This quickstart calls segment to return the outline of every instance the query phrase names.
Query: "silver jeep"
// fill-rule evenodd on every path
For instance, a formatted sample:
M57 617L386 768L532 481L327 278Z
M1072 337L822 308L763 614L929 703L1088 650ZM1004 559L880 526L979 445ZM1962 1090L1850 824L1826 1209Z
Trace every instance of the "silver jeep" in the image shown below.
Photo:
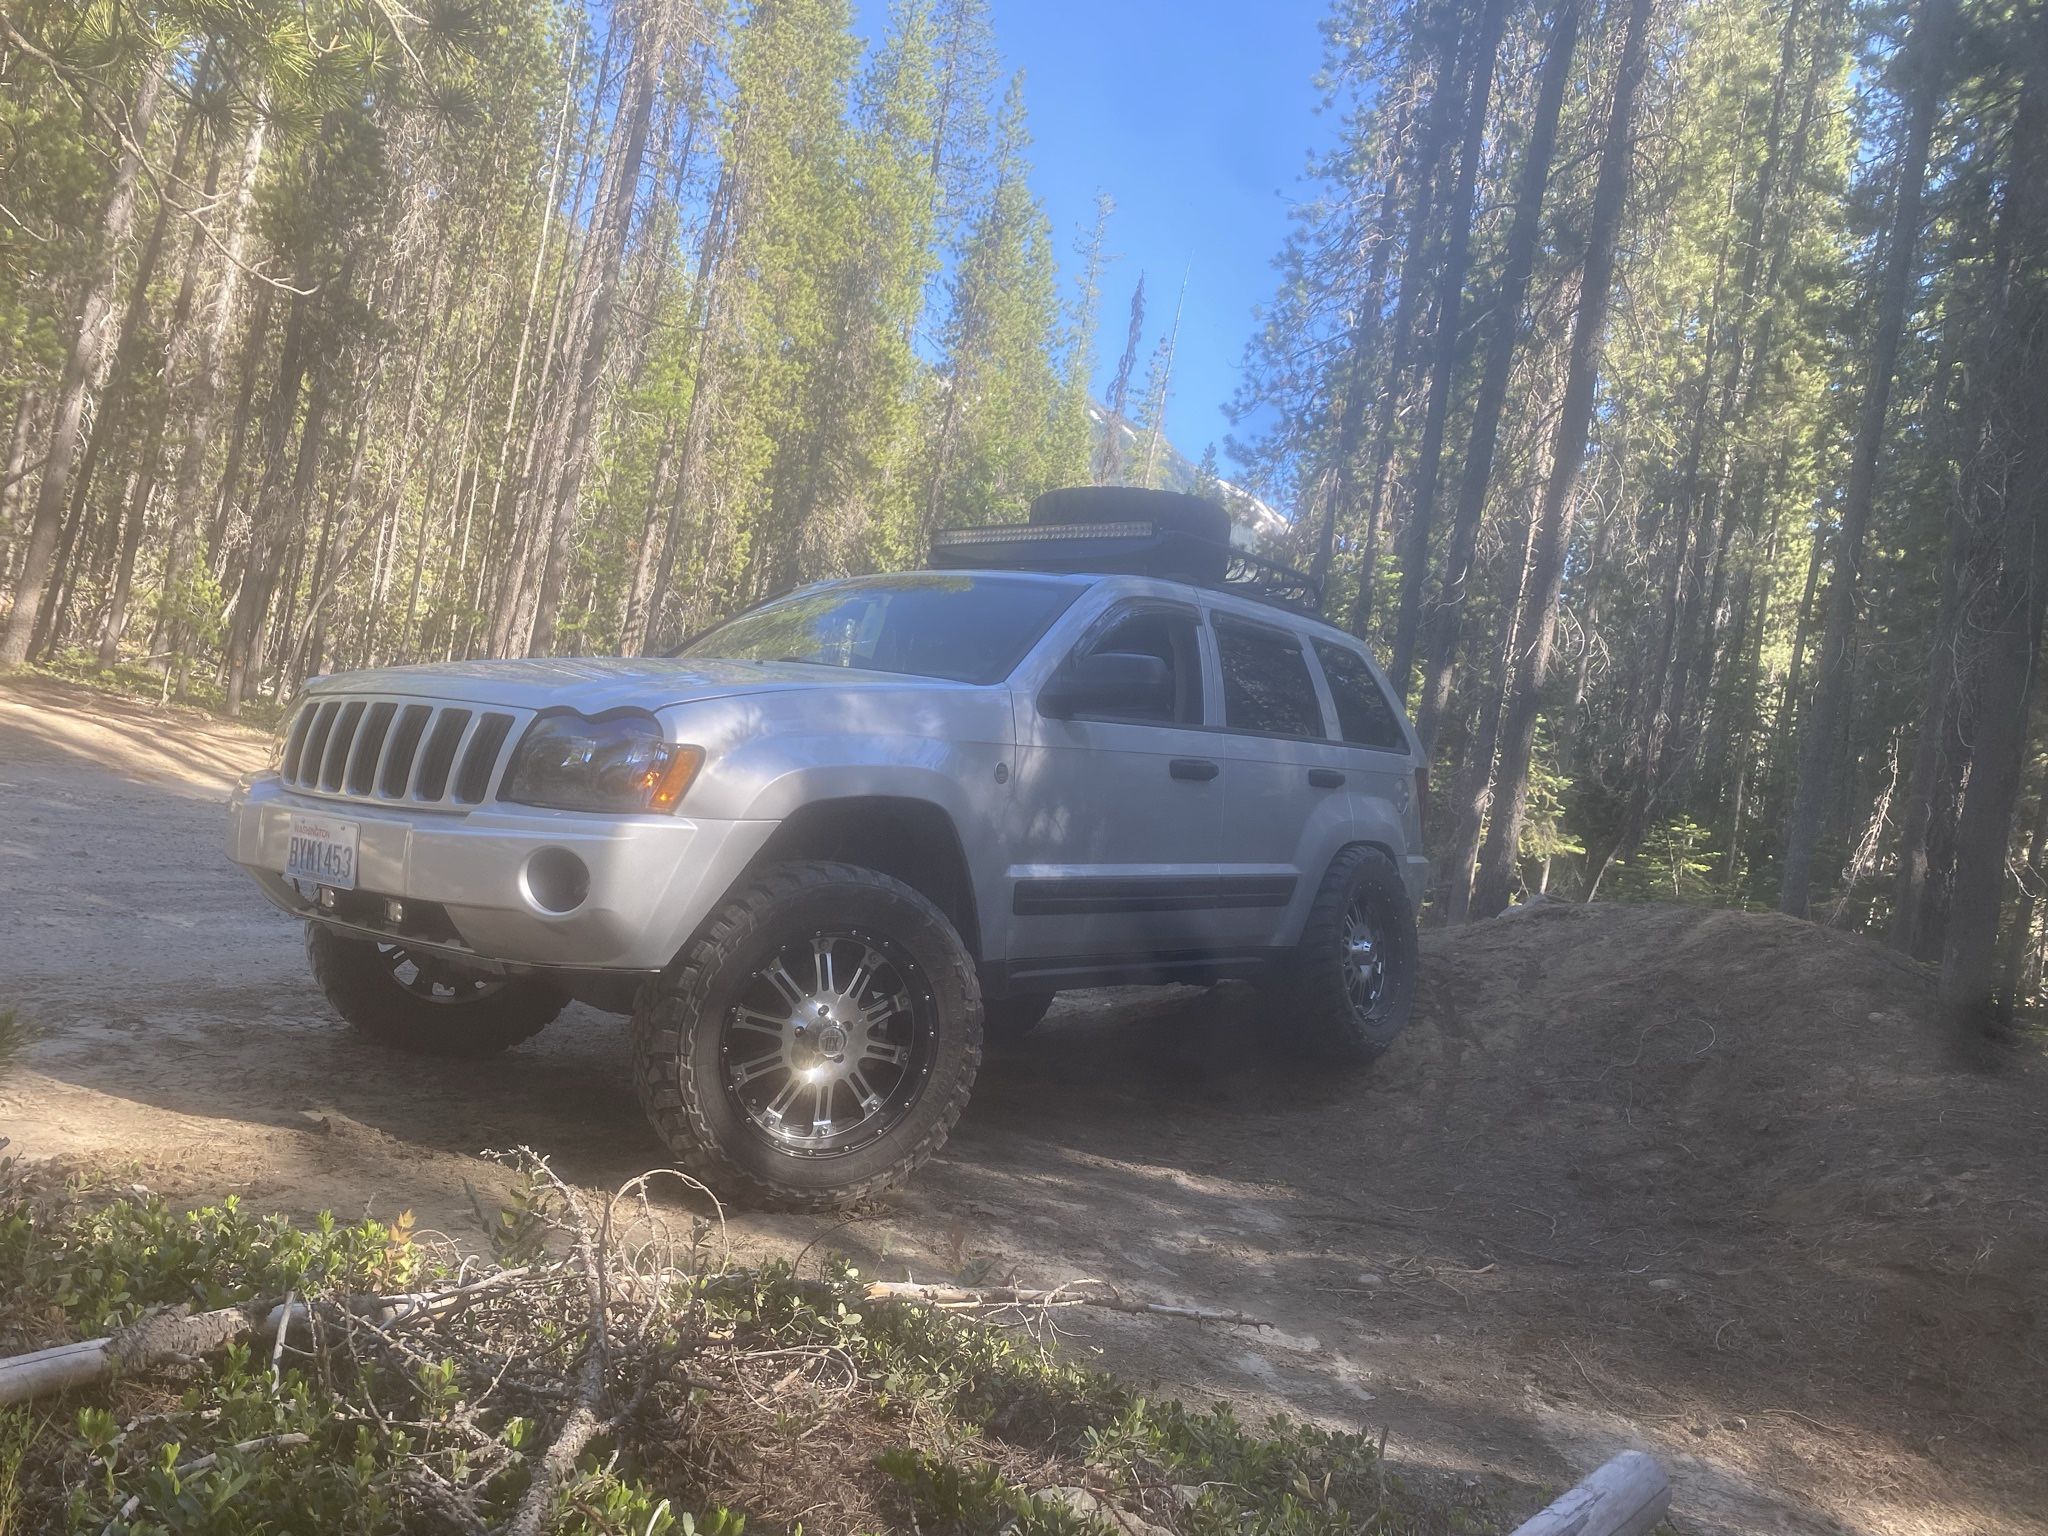
M900 1181L942 1145L972 1086L984 1042L1029 1030L1060 989L1245 977L1265 989L1260 1025L1322 1055L1360 1061L1383 1051L1408 1018L1415 984L1423 758L1366 649L1313 614L1282 574L1230 548L1204 502L1129 491L1053 493L1024 525L940 535L931 571L823 582L738 615L662 659L534 659L388 668L318 679L287 724L272 768L244 779L232 797L228 850L278 906L304 918L312 971L338 1013L375 1039L408 1050L465 1056L502 1050L538 1032L573 998L633 1016L634 1079L644 1108L682 1166L725 1193L789 1206L844 1205Z

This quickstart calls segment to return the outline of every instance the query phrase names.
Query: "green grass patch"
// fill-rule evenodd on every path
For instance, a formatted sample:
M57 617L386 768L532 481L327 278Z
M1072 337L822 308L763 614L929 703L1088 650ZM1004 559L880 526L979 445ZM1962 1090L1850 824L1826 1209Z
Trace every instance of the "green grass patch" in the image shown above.
M873 1530L1025 1536L1109 1531L1112 1508L1182 1536L1311 1536L1360 1531L1412 1536L1497 1528L1483 1503L1429 1499L1388 1472L1369 1438L1281 1420L1253 1429L1230 1412L1155 1401L1041 1347L1031 1336L896 1301L867 1304L860 1275L842 1261L804 1277L782 1263L746 1270L717 1262L710 1225L697 1220L666 1249L685 1262L633 1266L666 1223L621 1201L605 1209L601 1238L625 1257L608 1275L602 1365L610 1384L605 1421L548 1499L546 1529L574 1536ZM519 1506L562 1427L591 1356L586 1267L561 1244L561 1210L537 1179L497 1224L498 1263L517 1267L502 1289L425 1328L363 1323L343 1298L435 1290L497 1272L414 1235L408 1222L293 1222L234 1202L182 1212L153 1197L108 1197L0 1162L0 1354L108 1334L174 1306L206 1310L291 1296L315 1303L315 1331L294 1331L282 1352L253 1336L201 1359L147 1365L96 1386L0 1411L0 1533L381 1533L494 1530ZM1083 1486L1086 1499L1046 1493Z

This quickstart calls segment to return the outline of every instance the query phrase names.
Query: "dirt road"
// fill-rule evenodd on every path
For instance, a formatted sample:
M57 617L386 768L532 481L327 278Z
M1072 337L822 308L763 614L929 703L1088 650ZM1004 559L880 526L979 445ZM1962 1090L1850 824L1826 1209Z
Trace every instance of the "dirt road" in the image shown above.
M1886 999L1913 989L1852 944L1771 920L1635 909L1590 928L1507 918L1461 949L1433 940L1423 1017L1375 1072L1347 1080L1301 1073L1261 1050L1257 996L1241 988L1070 997L1019 1052L990 1061L949 1149L892 1205L849 1222L737 1214L732 1229L743 1252L845 1251L873 1276L1111 1280L1158 1299L1244 1309L1274 1323L1263 1332L1089 1317L1071 1341L1137 1381L1389 1433L1394 1463L1510 1482L1531 1502L1629 1443L1649 1446L1675 1470L1687 1530L1957 1532L2048 1530L2041 1423L2041 1164L1984 1172L2048 1143L2038 1072L1962 1084L1931 1141L1876 1164L1861 1143L1786 1144L1787 1128L1862 1137L1854 1112L1894 1091L1928 1109L1910 1039L1845 1067L1843 1117L1779 1110L1740 1038L1755 1005L1708 985L1676 998L1646 987L1636 952L1683 954L1688 943L1783 949L1783 967L1857 966L1837 1012L1872 1035L1905 1027ZM302 964L295 924L270 909L220 854L222 793L265 746L253 733L50 684L0 683L0 1009L17 1008L39 1037L0 1095L0 1128L20 1155L79 1157L174 1198L389 1216L402 1209L464 1240L501 1188L480 1149L530 1143L583 1183L609 1186L663 1159L628 1090L623 1022L577 1007L531 1045L483 1065L396 1058L360 1044L327 1013ZM1620 1020L1583 1069L1543 1040L1572 1026L1533 1000L1574 942L1588 957L1568 1009ZM1910 1228L1911 1254L1855 1247L1906 1230L1873 1204L1879 1171L1907 1221L1933 1209L1958 1229ZM1975 1362L1991 1328L2009 1381L1986 1382ZM1862 1225L1827 1225L1845 1199Z

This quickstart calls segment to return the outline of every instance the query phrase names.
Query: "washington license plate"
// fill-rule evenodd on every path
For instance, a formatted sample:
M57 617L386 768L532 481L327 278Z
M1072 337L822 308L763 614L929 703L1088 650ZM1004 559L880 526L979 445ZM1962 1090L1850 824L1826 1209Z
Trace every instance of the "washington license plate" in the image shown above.
M286 865L283 872L286 878L344 890L356 889L359 823L337 818L294 814L291 819Z

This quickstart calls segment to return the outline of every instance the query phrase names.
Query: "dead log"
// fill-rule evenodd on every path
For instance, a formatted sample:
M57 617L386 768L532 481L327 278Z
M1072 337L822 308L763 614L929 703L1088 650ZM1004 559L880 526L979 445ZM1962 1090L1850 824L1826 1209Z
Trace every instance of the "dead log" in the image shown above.
M112 1335L0 1359L0 1407L95 1383L114 1374L199 1358L253 1335L266 1338L307 1321L308 1303L291 1301L263 1308L260 1303L194 1314L170 1311L150 1315ZM515 1282L530 1272L520 1267L440 1292L353 1296L341 1304L346 1310L387 1327L423 1317L437 1316L467 1303L478 1294Z
M238 1307L190 1315L156 1314L107 1337L58 1346L0 1361L0 1407L91 1384L118 1372L200 1357L225 1347L255 1332L257 1320L250 1308Z
M1669 1479L1655 1458L1638 1451L1627 1451L1609 1461L1541 1512L1519 1526L1511 1536L1646 1536L1668 1512L1672 1497Z

